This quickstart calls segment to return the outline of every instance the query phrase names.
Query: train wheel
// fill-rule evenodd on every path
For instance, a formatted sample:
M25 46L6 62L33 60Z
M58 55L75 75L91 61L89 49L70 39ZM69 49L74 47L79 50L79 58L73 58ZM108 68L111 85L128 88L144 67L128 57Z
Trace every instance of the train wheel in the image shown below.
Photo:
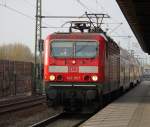
M110 93L106 94L106 104L110 103L112 101L113 95L111 91Z
M134 84L132 83L130 83L130 88L133 88L134 86Z
M123 95L125 91L123 87L122 86L119 90L119 96Z
M69 112L80 112L81 111L83 106L82 107L82 102L81 102L77 100L71 99L73 100L67 100L65 104L64 102L64 111Z

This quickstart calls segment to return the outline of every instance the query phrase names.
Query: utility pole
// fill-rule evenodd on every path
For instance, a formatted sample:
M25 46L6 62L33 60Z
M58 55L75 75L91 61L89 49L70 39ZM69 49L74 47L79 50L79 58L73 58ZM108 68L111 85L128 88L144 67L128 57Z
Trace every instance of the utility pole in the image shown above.
M41 27L42 23L41 15L42 17L42 5L41 0L36 0L36 21L35 36L35 57L34 64L35 62L34 73L34 82L35 80L34 85L34 92L38 91L37 90L38 78L38 68L37 64L39 60L36 58L39 58L38 55L38 43L39 45L38 41L41 40L42 33L41 29L42 31ZM39 55L40 55L40 69L41 67L41 60L42 52L41 51ZM42 78L41 75L41 68L39 72L40 74L39 73L40 82Z

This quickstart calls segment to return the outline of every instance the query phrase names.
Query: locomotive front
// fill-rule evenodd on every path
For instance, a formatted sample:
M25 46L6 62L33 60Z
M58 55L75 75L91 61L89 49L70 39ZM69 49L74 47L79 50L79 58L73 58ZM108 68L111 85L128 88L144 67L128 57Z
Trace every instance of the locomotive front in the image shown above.
M95 100L98 93L98 88L100 83L103 82L104 78L104 69L103 71L104 65L104 39L98 34L76 34L71 33L69 34L53 34L47 37L46 42L45 40L44 71L44 76L46 91L47 99L50 105L51 104L69 104L72 102L79 102L79 101L84 103L93 100Z

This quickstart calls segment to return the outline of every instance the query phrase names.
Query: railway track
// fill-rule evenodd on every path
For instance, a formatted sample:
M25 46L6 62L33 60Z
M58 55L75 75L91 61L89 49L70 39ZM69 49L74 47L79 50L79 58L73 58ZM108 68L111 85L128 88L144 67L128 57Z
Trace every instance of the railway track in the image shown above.
M93 110L89 112L93 112L91 113L78 113L80 112L73 113L63 112L50 117L34 124L29 127L78 127L80 125L95 114L97 112L102 109L110 103L115 100L119 97L123 95L124 94L126 93L120 93L119 95L117 94L113 96L112 96L111 100L107 100L106 103L104 103L103 107L96 109L98 110L93 111ZM66 123L68 124L63 124ZM108 99L107 97L106 99ZM72 120L72 124L71 122Z
M102 109L100 108L96 109L98 110L93 111L93 110L89 112L93 112L91 113L78 113L80 112L73 113L63 112L50 117L34 124L29 127L78 127L80 125L92 116L98 111ZM115 96L111 99L112 100L105 103L104 104L103 106L105 107L107 105L118 98L119 97L123 95L121 93L119 96ZM68 124L63 124L66 123ZM72 124L71 122L72 120Z
M39 105L45 102L46 100L44 96L34 96L30 97L27 97L20 99L21 98L12 100L10 102L8 101L5 103L0 104L0 115L5 113L19 110L26 108L28 108L34 106Z
M53 116L43 120L30 126L31 127L56 127L54 126L58 127L56 126L63 127L67 127L65 126L70 127L77 127L81 124L86 120L92 116L94 114L89 114L73 113L69 113L64 112L57 114ZM67 123L66 125L63 123Z

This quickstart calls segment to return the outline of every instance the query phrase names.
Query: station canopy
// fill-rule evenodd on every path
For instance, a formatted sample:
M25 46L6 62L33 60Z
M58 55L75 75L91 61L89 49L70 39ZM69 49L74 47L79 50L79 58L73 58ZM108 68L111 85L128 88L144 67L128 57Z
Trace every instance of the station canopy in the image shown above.
M127 20L130 26L138 40L140 45L144 52L150 54L150 0L116 0L119 6Z

